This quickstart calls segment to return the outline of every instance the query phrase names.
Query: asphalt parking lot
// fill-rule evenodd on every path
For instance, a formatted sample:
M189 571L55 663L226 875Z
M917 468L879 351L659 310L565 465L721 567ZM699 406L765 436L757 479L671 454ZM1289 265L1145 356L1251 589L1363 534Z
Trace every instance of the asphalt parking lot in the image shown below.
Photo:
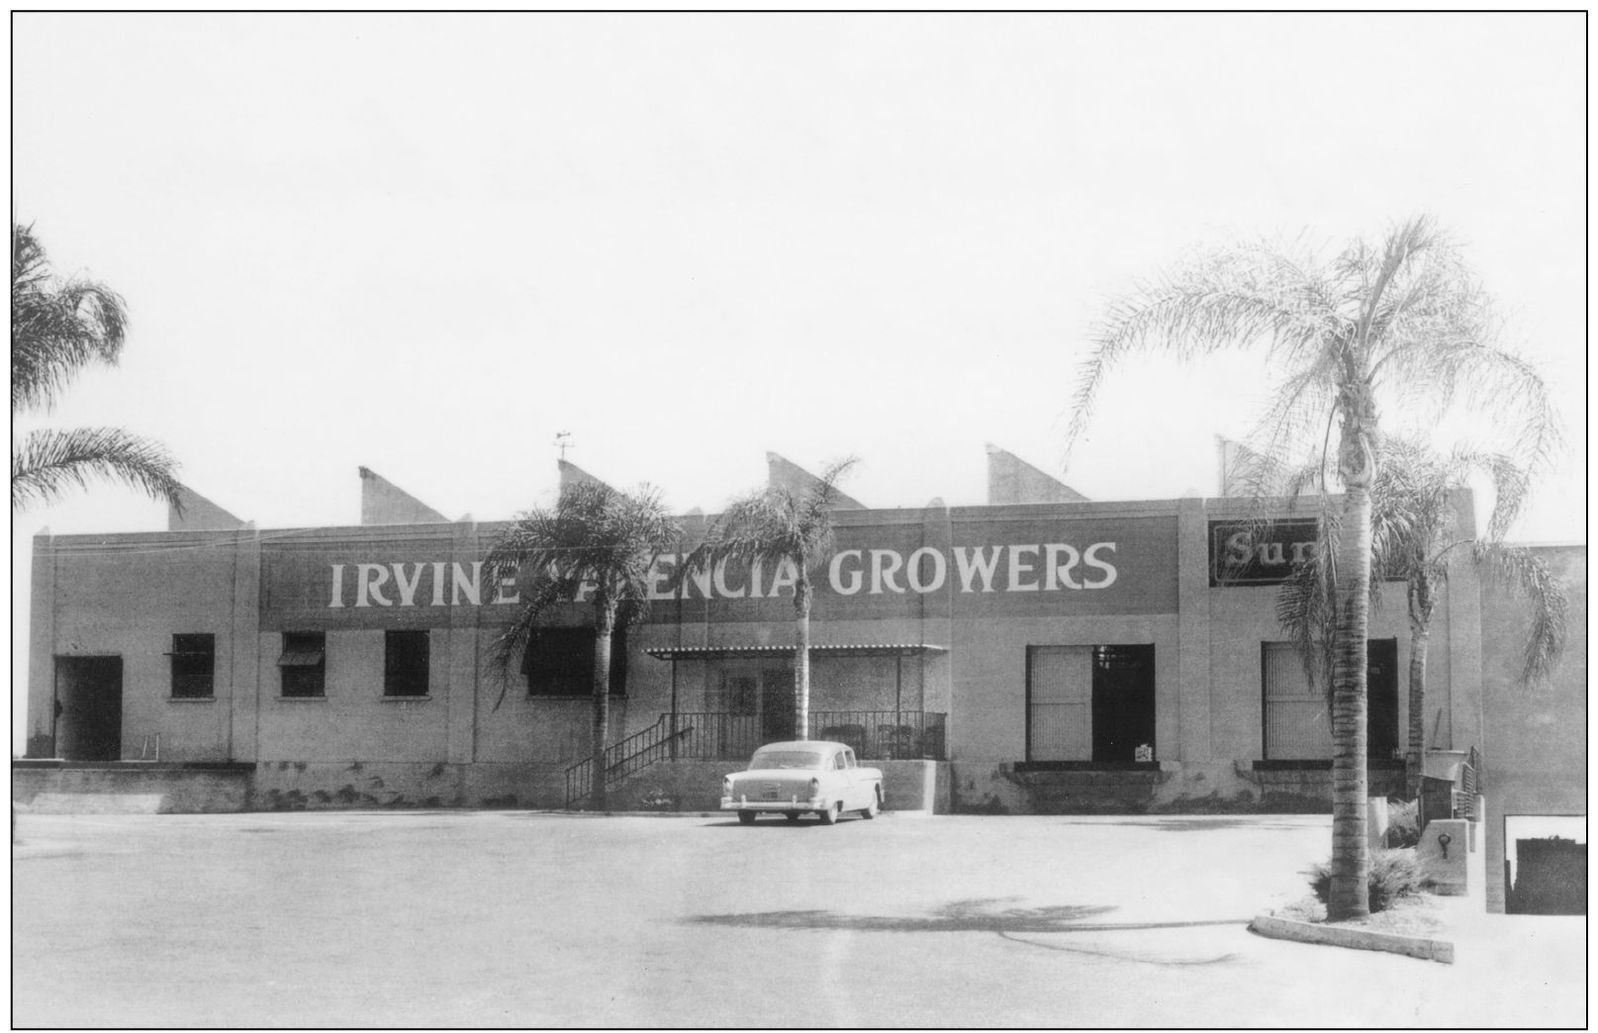
M13 856L13 1024L17 1026L889 1026L1584 1026L1585 919L1473 916L1454 965L1264 939L1245 930L1252 914L1304 894L1301 870L1328 850L1329 817L1005 817L888 815L831 826L766 818L748 829L722 816L593 816L514 812L328 812L191 816L23 815Z

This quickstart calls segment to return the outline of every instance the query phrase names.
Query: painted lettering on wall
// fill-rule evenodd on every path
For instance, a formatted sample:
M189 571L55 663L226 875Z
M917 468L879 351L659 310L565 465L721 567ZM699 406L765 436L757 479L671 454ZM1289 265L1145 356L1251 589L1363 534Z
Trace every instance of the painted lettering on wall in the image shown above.
M1300 519L1265 522L1230 521L1211 521L1210 526L1210 578L1212 586L1275 584L1287 579L1296 567L1314 558L1319 550L1319 530L1317 521Z
M329 608L393 607L483 605L482 561L467 564L438 562L332 564ZM513 604L520 601L515 578L505 578L491 585L490 604Z
M930 545L905 552L897 549L844 549L836 553L815 580L817 591L848 597L924 595L949 589L965 593L1036 593L1103 590L1117 583L1119 574L1116 564L1117 542L1101 540L1081 548L1065 542L955 547L948 552ZM505 605L521 601L515 577L484 585L483 563L435 562L398 563L331 563L327 608L394 608ZM791 561L783 560L767 571L761 563L739 564L722 561L672 582L683 556L666 554L658 559L649 575L650 599L766 599L792 596L799 574Z

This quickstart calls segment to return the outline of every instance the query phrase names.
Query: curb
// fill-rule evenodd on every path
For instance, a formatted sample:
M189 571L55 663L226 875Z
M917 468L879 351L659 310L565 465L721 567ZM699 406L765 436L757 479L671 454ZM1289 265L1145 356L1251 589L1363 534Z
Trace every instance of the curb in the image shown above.
M1358 928L1297 921L1269 915L1259 915L1250 922L1248 929L1265 937L1299 942L1387 952L1448 964L1454 963L1454 944L1449 941L1367 930Z

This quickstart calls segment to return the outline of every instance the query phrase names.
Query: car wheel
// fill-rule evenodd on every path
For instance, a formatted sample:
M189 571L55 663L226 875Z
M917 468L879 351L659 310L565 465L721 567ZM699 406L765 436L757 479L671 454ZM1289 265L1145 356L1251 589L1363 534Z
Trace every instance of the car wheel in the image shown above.
M822 823L828 825L835 824L840 816L842 811L842 803L840 802L828 809L819 812L819 816Z
M871 802L869 806L861 811L862 817L866 819L873 819L879 814L881 801L876 791L873 791Z
M799 811L790 811L783 813L788 822L797 822L801 816Z
M756 818L756 812L748 811L738 811L738 819L741 825L752 825Z

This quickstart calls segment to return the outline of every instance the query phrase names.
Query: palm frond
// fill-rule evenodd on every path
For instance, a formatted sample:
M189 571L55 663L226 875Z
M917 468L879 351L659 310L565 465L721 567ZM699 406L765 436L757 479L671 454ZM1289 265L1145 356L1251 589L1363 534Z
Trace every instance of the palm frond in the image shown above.
M739 497L711 521L702 540L677 567L668 583L674 592L690 576L722 561L770 564L792 563L801 582L807 578L816 565L830 557L834 539L833 514L840 497L838 482L860 462L853 456L829 463L819 478L799 493L781 485L771 485Z
M1487 542L1477 544L1475 558L1488 583L1502 586L1510 592L1525 597L1531 604L1531 626L1522 649L1521 683L1528 686L1545 685L1556 668L1564 650L1568 632L1568 600L1562 583L1542 560L1528 549Z
M1292 644L1311 688L1320 684L1330 696L1332 682L1331 675L1333 660L1333 629L1336 624L1336 604L1335 581L1331 575L1332 565L1317 556L1295 567L1291 575L1279 587L1275 609L1276 619ZM1335 551L1323 542L1320 554L1329 555Z
M658 490L646 485L627 493L598 482L580 482L564 486L553 508L537 508L521 514L496 537L483 561L490 580L517 579L523 602L515 620L490 649L491 664L503 673L527 646L556 604L577 601L591 587L595 626L609 629L618 618L624 623L640 620L647 613L654 566L662 554L680 545L681 529L666 511Z
M79 278L58 284L49 271L47 256L29 227L13 226L13 240L11 397L13 410L49 407L71 379L86 366L97 363L114 364L119 357L127 330L127 312L122 298L103 284Z
M91 428L67 430L46 429L29 432L12 453L12 503L14 513L36 503L53 501L72 488L83 488L96 478L121 482L180 508L182 487L176 478L176 464L162 445L115 428Z
M1114 304L1092 334L1092 351L1080 366L1066 441L1067 454L1086 429L1105 377L1126 355L1139 351L1162 351L1184 361L1225 349L1244 348L1262 343L1293 367L1304 365L1306 355L1320 352L1319 343L1337 328L1340 317L1331 306L1322 277L1266 245L1226 249L1190 260L1162 279L1136 287L1129 297Z

